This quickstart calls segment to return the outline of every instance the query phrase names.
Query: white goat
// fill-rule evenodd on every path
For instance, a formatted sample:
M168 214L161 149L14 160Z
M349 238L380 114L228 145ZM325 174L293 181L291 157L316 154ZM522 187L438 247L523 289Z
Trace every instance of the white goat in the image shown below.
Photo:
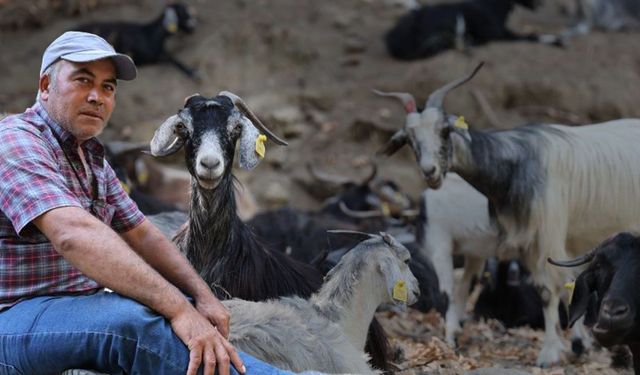
M447 342L453 346L456 332L460 330L460 321L464 316L464 311L473 275L478 274L482 269L485 260L496 255L498 240L498 228L490 219L487 198L480 193L455 173L450 173L439 190L426 189L422 194L422 209L425 213L425 220L418 241L423 252L433 263L440 285L440 290L448 296L450 301L445 317L446 322L445 333ZM461 255L465 257L462 283L454 284L453 255Z
M404 127L395 133L383 151L390 155L407 143L411 145L422 173L430 187L436 189L440 187L446 174L450 170L457 173L488 198L494 208L499 229L500 248L523 249L521 257L537 284L543 287L545 338L537 363L544 366L559 361L565 346L558 333L559 328L558 305L562 287L569 277L566 271L545 265L548 256L558 259L578 256L616 231L640 229L640 147L640 119L627 119L577 127L558 125L531 125L503 131L473 131L460 119L446 114L441 107L447 92L471 79L480 66L473 73L450 83L432 93L422 114L416 111L415 101L410 94L402 93L385 94L402 99L408 112Z
M367 235L371 238L363 241L344 255L340 261L327 275L321 289L307 300L297 297L285 297L264 302L253 302L235 299L222 302L231 313L230 341L239 349L277 367L296 372L312 370L327 373L378 373L369 367L364 349L368 328L378 306L384 303L392 303L403 306L415 302L419 293L418 282L408 268L410 257L409 251L390 235L382 233L378 235Z

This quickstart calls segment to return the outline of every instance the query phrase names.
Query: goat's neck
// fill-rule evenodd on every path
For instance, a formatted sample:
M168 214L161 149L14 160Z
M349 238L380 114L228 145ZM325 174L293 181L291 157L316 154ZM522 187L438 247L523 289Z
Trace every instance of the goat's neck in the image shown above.
M452 150L450 164L450 169L458 174L475 188L488 198L492 203L500 205L506 198L512 180L513 170L517 163L520 156L513 148L512 144L505 142L503 137L496 136L495 133L460 129L455 129L451 134Z
M155 42L153 45L163 44L164 40L170 33L166 29L164 23L164 19L165 15L164 10L158 17L149 23L144 26L148 38L147 42L150 43Z
M192 180L191 187L192 191L190 204L188 233L186 237L186 247L185 252L189 258L201 254L211 259L215 259L222 256L231 240L235 228L242 223L236 212L236 207L233 177L230 173L224 176L216 188L211 190L202 189L194 178ZM205 259L201 259L197 264L204 264ZM200 241L207 241L201 244Z
M377 270L365 269L360 271L353 269L345 269L340 272L346 277L333 277L327 281L319 291L311 297L311 301L318 311L332 321L338 324L350 342L357 348L364 350L369 326L379 305L388 299L386 289L379 286L387 284L378 275ZM366 268L375 268L370 266Z

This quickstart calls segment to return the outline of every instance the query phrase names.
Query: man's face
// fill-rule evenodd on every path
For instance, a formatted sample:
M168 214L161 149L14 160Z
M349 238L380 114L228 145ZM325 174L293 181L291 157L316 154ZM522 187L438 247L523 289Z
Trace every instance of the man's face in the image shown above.
M55 83L51 84L51 79L47 75L40 77L40 96L45 108L55 121L70 132L81 142L96 136L100 134L106 125L115 106L116 80L116 71L113 63L109 58L95 61L82 63L76 63L63 60L58 61L59 66L54 67Z

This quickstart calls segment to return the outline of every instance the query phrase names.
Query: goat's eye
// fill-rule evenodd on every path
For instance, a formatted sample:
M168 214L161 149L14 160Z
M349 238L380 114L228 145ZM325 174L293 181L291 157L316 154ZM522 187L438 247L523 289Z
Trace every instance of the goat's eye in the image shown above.
M185 127L184 123L181 122L176 124L176 129L181 131L185 129Z

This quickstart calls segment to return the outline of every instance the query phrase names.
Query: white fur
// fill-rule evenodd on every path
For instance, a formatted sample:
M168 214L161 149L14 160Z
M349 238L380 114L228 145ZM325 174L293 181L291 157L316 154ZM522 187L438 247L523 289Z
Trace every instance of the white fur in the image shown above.
M393 285L402 278L407 284L409 304L414 303L419 289L417 281L410 271L406 262L409 258L408 250L403 248L398 252L383 246L373 244L368 240L346 254L336 267L336 272L329 277L321 289L308 300L296 297L286 297L264 302L253 302L234 299L223 302L231 314L230 340L237 348L280 368L296 372L311 370L327 373L354 373L365 374L378 373L369 367L364 349L368 328L377 307L383 303L399 303L392 298Z

